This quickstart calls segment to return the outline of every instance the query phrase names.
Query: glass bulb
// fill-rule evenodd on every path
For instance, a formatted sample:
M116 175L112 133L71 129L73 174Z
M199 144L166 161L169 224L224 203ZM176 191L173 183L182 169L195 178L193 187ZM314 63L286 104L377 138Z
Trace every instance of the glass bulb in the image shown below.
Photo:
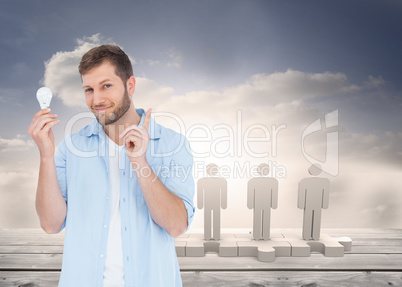
M41 109L45 109L49 107L52 97L52 93L50 89L46 87L43 87L39 88L36 94L38 102L39 102Z

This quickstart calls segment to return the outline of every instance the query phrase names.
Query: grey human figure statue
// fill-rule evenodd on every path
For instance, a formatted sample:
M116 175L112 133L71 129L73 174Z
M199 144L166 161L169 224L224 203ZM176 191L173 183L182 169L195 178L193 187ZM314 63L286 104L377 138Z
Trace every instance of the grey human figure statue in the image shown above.
M218 176L218 166L212 163L205 168L209 177L199 179L197 183L197 207L200 209L204 208L204 236L205 240L220 240L220 214L221 208L226 210L227 204L227 183L225 179Z
M327 209L329 205L329 196L330 184L329 179L317 177L321 172L321 165L316 164L309 167L309 172L313 177L303 179L299 182L298 193L298 208L304 209L303 226L303 238L306 240L317 240L320 238L321 220L321 209Z
M258 170L260 177L250 179L248 183L247 200L247 207L250 209L254 209L253 220L253 238L256 240L269 240L270 236L270 220L271 208L276 209L278 204L278 180L267 176L269 173L269 165L264 163L259 165Z

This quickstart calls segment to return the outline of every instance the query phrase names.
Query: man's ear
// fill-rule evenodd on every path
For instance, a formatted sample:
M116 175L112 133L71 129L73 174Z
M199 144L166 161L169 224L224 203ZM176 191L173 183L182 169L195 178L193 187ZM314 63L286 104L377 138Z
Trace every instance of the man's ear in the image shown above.
M134 94L135 89L136 81L134 77L135 76L131 76L127 81L127 91L130 97L131 96Z

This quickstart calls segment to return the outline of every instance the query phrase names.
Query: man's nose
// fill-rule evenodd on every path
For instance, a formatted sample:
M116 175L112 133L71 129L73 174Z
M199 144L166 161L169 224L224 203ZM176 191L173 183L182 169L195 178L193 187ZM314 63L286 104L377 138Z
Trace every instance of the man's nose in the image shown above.
M105 102L105 98L102 92L97 90L95 90L94 93L93 104L97 106L97 105L101 105Z

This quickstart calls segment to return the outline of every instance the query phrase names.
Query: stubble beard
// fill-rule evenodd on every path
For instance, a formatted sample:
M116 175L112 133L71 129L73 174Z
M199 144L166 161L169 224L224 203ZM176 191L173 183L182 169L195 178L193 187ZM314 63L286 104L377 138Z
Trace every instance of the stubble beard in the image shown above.
M95 116L98 122L103 126L112 124L116 122L129 110L131 103L131 101L126 88L125 88L125 92L123 96L123 99L120 105L117 106L113 112L112 112L107 116L106 117L106 113L95 113Z

